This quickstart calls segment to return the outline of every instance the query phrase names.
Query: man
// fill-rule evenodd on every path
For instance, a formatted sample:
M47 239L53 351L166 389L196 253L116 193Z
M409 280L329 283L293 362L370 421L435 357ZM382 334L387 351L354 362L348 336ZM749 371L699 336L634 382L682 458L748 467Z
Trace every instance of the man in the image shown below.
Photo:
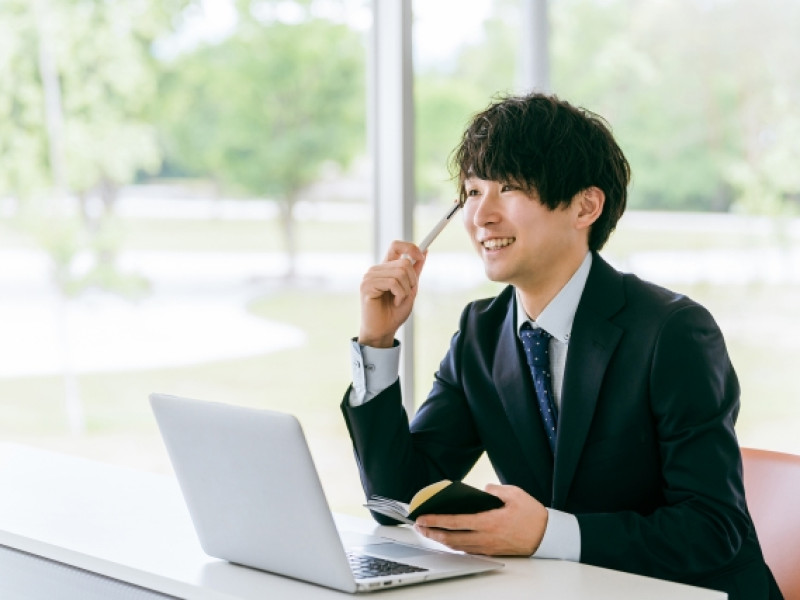
M510 284L497 297L468 304L428 396L409 425L401 401L395 333L411 312L426 257L413 243L393 242L384 262L367 271L361 285L361 326L353 345L354 381L342 405L367 495L376 494L406 501L420 488L439 479L462 479L485 451L502 483L486 487L505 502L502 508L473 515L427 515L417 521L416 530L453 548L479 554L561 558L726 591L731 599L781 598L763 558L745 502L740 454L733 427L739 408L739 386L720 331L709 312L692 300L613 269L598 254L625 209L630 170L626 159L601 118L549 95L501 98L473 119L453 156L465 226L491 280Z

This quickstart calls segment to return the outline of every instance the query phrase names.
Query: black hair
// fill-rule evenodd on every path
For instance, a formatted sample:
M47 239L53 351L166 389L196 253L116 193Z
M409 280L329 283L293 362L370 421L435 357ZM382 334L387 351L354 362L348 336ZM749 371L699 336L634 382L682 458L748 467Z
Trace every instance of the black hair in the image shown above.
M626 207L628 184L630 180L630 167L604 119L591 111L576 107L552 95L533 93L525 96L507 96L497 99L471 120L451 158L451 172L458 183L460 200L465 201L464 181L470 177L512 183L530 191L535 189L541 202L551 210L569 205L576 194L594 185L605 193L605 201L602 213L589 232L589 249L598 250L605 244Z

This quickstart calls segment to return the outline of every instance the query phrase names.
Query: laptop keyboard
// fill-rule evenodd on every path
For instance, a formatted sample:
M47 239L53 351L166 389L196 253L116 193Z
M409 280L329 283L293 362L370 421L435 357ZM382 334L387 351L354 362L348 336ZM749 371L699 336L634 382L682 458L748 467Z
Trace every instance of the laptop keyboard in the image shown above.
M354 576L359 579L395 575L428 571L426 569L376 557L367 555L361 555L349 552L347 554Z

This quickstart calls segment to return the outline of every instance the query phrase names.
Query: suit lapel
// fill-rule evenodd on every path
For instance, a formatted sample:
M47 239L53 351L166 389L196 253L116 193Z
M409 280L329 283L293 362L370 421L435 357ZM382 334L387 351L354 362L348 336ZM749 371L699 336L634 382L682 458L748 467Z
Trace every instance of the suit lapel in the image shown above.
M535 393L528 373L522 370L525 360L519 345L516 334L514 300L512 295L505 318L502 323L492 370L493 379L508 419L540 490L546 492L548 501L552 487L553 464L549 447L534 398Z
M624 295L621 276L595 253L590 273L574 319L566 363L559 421L553 487L553 507L558 508L564 506L592 421L602 382L609 362L621 337L622 331L608 319L624 305Z

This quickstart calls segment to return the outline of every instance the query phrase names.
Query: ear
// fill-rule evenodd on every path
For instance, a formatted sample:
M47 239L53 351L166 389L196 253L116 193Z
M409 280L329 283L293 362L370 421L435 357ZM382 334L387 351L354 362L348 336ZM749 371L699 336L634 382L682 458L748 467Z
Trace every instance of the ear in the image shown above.
M593 186L580 191L574 199L574 203L576 210L576 227L579 229L589 229L594 222L599 218L602 213L605 201L605 194L600 188Z

